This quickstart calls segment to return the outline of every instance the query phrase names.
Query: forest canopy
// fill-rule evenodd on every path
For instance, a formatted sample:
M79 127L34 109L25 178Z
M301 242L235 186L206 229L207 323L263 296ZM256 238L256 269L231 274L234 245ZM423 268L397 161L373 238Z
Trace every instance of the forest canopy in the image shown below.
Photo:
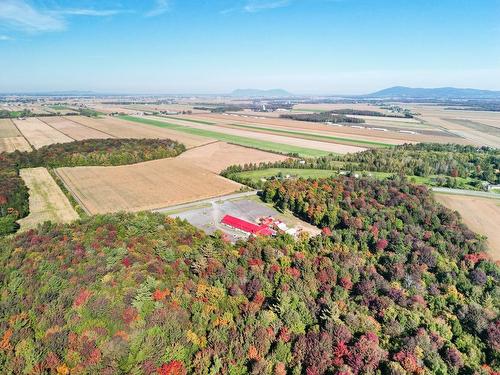
M499 268L486 257L483 240L465 227L455 213L436 203L426 188L398 180L386 182L342 177L336 179L269 182L263 197L323 228L323 234L313 238L302 237L297 242L288 236L255 239L231 245L218 235L210 237L184 222L149 213L95 216L70 225L47 224L9 240L0 240L0 290L0 364L6 373L48 372L102 374L128 373L143 374L370 374L493 374L499 370L500 330L498 288Z
M255 184L250 181L239 178L238 173L244 171L262 170L272 168L317 169L350 172L356 171L394 173L403 176L431 177L436 176L436 185L452 187L454 179L460 178L468 181L464 188L480 190L489 184L500 184L500 150L486 147L465 146L454 144L443 144L421 143L419 144L407 144L386 148L371 149L363 152L341 155L332 155L310 159L290 159L281 162L254 164L249 164L242 166L231 166L221 173L224 176L260 189L260 184Z

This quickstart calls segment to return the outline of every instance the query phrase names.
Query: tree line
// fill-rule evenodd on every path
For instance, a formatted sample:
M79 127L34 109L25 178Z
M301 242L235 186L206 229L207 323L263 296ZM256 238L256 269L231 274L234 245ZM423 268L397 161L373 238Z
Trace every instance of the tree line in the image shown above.
M437 175L435 183L441 186L455 187L457 178L472 179L469 185L463 188L481 189L484 183L488 184L500 184L500 150L487 147L478 147L453 144L441 144L421 143L400 145L388 148L371 149L363 152L344 155L332 155L311 159L305 159L293 158L278 162L254 164L246 164L242 166L230 166L220 174L224 176L256 188L261 188L261 183L256 184L250 180L241 178L238 173L243 171L262 170L272 168L316 169L339 171L358 171L394 173L400 175L426 177Z
M50 168L85 166L109 166L124 165L165 158L174 157L185 151L185 146L169 139L92 139L68 143L54 144L29 152L16 151L12 153L0 153L0 236L17 231L19 227L16 221L29 214L28 190L19 174L20 169L25 168L45 167Z
M342 114L338 114L333 111L329 111L325 112L316 113L298 114L284 114L280 115L280 118L289 119L300 121L315 122L345 123L353 123L357 124L361 123L365 123L365 120L359 118L351 117Z

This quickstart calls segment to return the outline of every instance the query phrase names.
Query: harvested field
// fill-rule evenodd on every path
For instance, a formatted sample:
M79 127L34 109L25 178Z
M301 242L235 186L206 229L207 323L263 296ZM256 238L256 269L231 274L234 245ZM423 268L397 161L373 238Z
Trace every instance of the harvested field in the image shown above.
M194 113L205 113L209 111L194 109L194 106L187 104L134 104L132 105L128 105L124 107L131 110L149 112L158 111L181 112L186 111L190 111Z
M472 230L477 233L484 235L488 237L487 241L491 256L495 260L500 260L500 201L496 199L481 198L477 197L446 194L435 194L436 200L447 207L460 213L465 224Z
M305 156L308 148L311 152L317 151L321 151L325 153L335 153L342 154L363 151L364 148L354 146L302 139L298 138L284 136L231 128L217 125L207 125L195 123L190 123L172 119L167 119L159 117L145 117L154 121L165 122L167 127L169 123L186 128L184 130L193 133L204 134L223 141L244 145L247 145L239 142L246 140L253 140L256 148L263 149L273 150L272 148L258 147L261 141L263 146L265 142L270 142L276 145L284 145L292 147L297 147L304 150L303 153Z
M109 117L96 119L78 116L79 117L71 117L70 119L85 126L107 134L112 137L121 138L136 138L140 139L144 138L153 139L171 139L183 144L188 148L200 146L215 141L209 138L186 134L173 130L161 128L157 128L142 124Z
M61 168L56 171L68 188L87 211L92 214L122 211L137 211L155 209L188 202L229 194L239 190L241 185L203 169L185 160L178 158L165 159L125 166L111 167L89 167Z
M185 160L197 166L215 173L219 173L226 168L232 165L243 165L249 163L273 162L287 160L286 156L271 153L249 148L239 146L222 142L216 142L211 144L205 145L185 152L178 157L178 159Z
M419 117L427 125L443 129L464 139L464 143L482 146L500 147L500 137L496 131L491 128L500 128L500 112L457 110L448 110L441 106L422 105L414 104L408 106L414 111L420 114Z
M465 119L450 119L446 120L468 128L475 130L498 137L500 137L500 127L498 127L477 122Z
M386 114L390 114L389 110L381 109L379 106L375 105L360 103L320 103L316 104L298 104L294 106L294 111L305 111L303 112L312 111L316 112L337 110L344 109L350 109L370 111L375 111L380 112Z
M79 217L64 194L49 173L46 168L32 168L30 169L21 169L20 174L28 187L30 196L29 201L30 214L26 217L20 220L21 230L26 230L34 228L39 224L48 221L59 223L67 223L78 219Z
M16 136L18 137L0 138L0 153L5 152L12 152L17 150L22 151L32 151L31 147L28 143L25 138L21 136Z
M21 136L20 132L18 130L10 119L0 119L0 138L9 138Z
M239 124L262 125L269 127L283 128L287 130L325 133L331 136L346 138L352 140L360 140L390 144L397 144L417 142L466 143L458 137L442 131L431 135L421 134L408 134L397 131L390 131L384 132L368 129L370 127L374 127L381 126L380 122L371 124L356 124L361 128L356 128L350 125L340 126L277 118L263 117L259 116L253 117L244 117L240 115L234 115L214 114L210 114L190 115L185 117L190 119L210 121L215 122L219 125L235 123ZM400 128L411 126L410 130L414 130L418 123L411 123L399 122ZM427 125L425 128L430 129ZM388 122L392 120L388 118Z
M37 149L55 143L65 143L74 141L73 139L49 126L36 118L28 118L24 120L14 120L14 122L23 135L32 146Z
M96 139L114 138L114 137L92 128L88 127L76 122L72 121L68 118L60 117L47 117L43 118L40 118L41 121L61 132L75 140Z

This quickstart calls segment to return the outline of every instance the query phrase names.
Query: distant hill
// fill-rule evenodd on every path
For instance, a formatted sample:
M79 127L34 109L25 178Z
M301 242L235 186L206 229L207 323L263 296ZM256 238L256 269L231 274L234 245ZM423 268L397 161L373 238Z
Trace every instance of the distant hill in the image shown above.
M252 89L237 89L230 93L230 96L239 97L290 97L294 95L287 91L282 89L272 89L268 90Z
M446 98L449 99L500 99L500 91L480 90L476 89L447 87L439 88L414 88L399 86L389 88L367 95L367 97L386 98L401 98L432 99Z

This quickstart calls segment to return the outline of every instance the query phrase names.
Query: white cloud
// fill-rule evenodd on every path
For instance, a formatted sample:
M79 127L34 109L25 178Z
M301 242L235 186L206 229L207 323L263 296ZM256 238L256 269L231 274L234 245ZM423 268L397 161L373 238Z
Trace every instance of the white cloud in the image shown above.
M259 12L259 11L279 8L287 6L290 4L291 0L251 0L243 7L244 11L251 13Z
M63 18L45 11L36 9L27 2L23 0L0 0L0 20L8 26L30 32L40 32L59 31L65 29L66 24Z
M0 35L0 41L7 41L12 40L12 38L6 35Z
M155 4L154 8L149 11L145 14L148 17L153 17L161 15L167 12L170 8L170 1L168 0L155 0Z
M106 10L85 9L81 9L75 8L77 9L68 9L53 11L51 13L63 15L87 16L102 17L111 16L126 12L128 11L114 9Z
M102 17L116 15L125 11L112 9L102 10L78 8L60 9L47 9L39 7L35 7L32 3L27 0L0 0L0 23L13 29L28 32L51 32L64 30L67 26L67 18L71 16L83 16Z

